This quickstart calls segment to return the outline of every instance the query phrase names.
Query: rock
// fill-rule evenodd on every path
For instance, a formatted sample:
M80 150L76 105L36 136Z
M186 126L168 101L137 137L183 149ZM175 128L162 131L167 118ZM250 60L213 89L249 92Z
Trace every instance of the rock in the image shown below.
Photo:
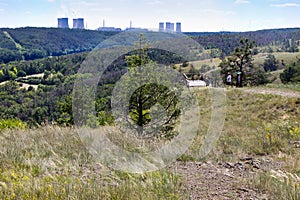
M253 160L252 163L253 167L257 169L260 169L260 163L262 163L258 160Z
M300 148L300 141L290 141L290 144L294 145L295 148Z
M235 163L234 166L236 168L240 170L246 169L245 168L245 166L244 168L243 163L239 162L237 163Z
M229 162L225 162L224 164L223 162L223 166L226 168L230 168L228 169L234 168L234 164Z
M240 158L240 161L244 161L242 162L253 160L253 158L251 157L243 157L245 158Z
M250 160L252 161L248 161L244 163L247 164L253 167L253 168L260 169L260 163L262 163L258 160Z
M249 190L245 188L239 188L237 189L243 192L249 192Z

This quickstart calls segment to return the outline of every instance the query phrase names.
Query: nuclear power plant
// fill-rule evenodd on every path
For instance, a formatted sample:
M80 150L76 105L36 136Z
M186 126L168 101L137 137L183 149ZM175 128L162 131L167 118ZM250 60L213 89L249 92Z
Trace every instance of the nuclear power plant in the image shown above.
M171 22L166 22L164 25L164 22L160 22L159 25L159 31L162 32L182 32L181 27L181 23L179 22L176 23L176 31L175 28L175 24ZM165 25L167 26L164 26Z
M73 19L73 29L82 29L86 28L84 26L84 19L82 18L76 18L78 19ZM69 28L68 18L58 18L58 28Z
M181 22L176 22L176 26L175 28L175 23L171 22L159 22L159 32L177 33L181 33L182 31L181 26ZM83 29L87 28L84 26L84 18L74 18L73 21L73 29ZM57 18L58 22L58 28L69 28L68 18ZM120 28L111 27L107 27L105 26L105 22L103 19L103 26L96 29L96 30L101 31L116 31L118 32L123 30ZM133 28L132 25L132 21L130 21L130 27L125 29L125 31L148 31L148 29L138 28Z
M69 28L68 19L69 18L58 18L58 28Z

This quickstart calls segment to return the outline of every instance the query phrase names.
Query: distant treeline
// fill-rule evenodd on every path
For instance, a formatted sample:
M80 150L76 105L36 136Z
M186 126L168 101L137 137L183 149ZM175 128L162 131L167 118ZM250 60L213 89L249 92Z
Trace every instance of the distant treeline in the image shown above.
M221 49L224 55L229 55L239 43L242 38L247 38L251 41L255 41L255 43L258 47L267 46L277 46L277 51L293 52L297 51L297 46L299 46L300 34L300 28L289 28L285 29L276 29L262 30L250 32L211 32L195 33L191 32L186 34L192 37L204 47L204 48L209 49L216 48Z
M102 32L90 30L47 28L26 27L13 29L5 28L0 29L0 63L7 63L11 61L28 60L32 60L49 56L58 56L81 52L90 51L100 43L116 33L114 32ZM229 55L239 43L241 38L248 38L255 41L257 46L278 46L277 51L285 51L292 52L297 51L296 45L299 45L300 35L300 28L291 28L287 29L275 29L250 32L219 32L211 33L207 32L199 33L184 33L192 37L206 49L212 49L216 48L221 50L223 55Z

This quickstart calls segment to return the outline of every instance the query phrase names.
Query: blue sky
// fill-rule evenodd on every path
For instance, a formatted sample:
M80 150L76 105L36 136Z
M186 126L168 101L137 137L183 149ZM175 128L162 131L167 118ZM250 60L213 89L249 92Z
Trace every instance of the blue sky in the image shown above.
M275 28L300 27L300 0L0 0L0 27L9 27L13 28L18 27L32 26L43 27L57 27L57 17L68 17L70 26L72 26L72 18L84 18L88 29L95 29L101 26L104 18L105 20L105 25L110 26L119 27L123 29L129 26L131 20L134 27L153 28L158 28L158 23L167 21L174 22L182 22L182 31L195 31L199 32L206 31L244 31Z

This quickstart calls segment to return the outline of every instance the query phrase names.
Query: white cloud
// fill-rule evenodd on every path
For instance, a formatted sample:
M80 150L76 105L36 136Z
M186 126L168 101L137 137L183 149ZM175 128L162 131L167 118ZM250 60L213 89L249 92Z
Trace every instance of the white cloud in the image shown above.
M270 6L275 7L281 8L290 7L300 7L300 4L294 3L285 3L283 4L273 4Z
M248 0L235 0L235 4L246 4L251 2Z
M57 0L48 0L48 2L52 3L56 1Z

